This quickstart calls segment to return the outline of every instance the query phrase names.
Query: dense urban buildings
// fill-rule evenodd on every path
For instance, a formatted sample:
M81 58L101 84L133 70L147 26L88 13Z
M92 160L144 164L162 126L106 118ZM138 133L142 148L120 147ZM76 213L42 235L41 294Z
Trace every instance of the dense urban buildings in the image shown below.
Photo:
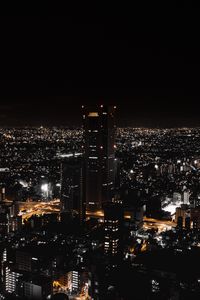
M92 108L83 108L84 127L75 129L38 127L24 128L0 128L0 146L1 150L0 165L0 248L1 264L0 299L65 299L93 299L97 300L112 299L131 299L137 294L139 299L198 299L200 294L200 270L198 261L200 257L200 190L199 186L200 174L200 128L182 128L162 129L140 128L115 128L114 116L115 107L97 106Z
M199 11L187 2L150 2L136 1L130 6L115 2L110 9L108 3L101 11L101 4L96 8L83 2L67 9L60 9L62 16L52 16L51 9L40 11L38 16L31 10L20 10L20 16L1 16L1 62L0 99L0 300L142 300L200 300L200 183L199 54L198 38L199 34ZM10 7L19 7L20 3L15 1ZM52 14L58 13L54 4ZM23 17L22 11L29 14Z

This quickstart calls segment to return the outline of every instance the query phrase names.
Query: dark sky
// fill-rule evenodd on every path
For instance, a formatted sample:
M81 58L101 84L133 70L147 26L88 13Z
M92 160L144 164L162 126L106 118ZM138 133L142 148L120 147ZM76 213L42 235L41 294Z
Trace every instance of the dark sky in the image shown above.
M7 16L1 17L2 27L1 45L2 53L1 57L0 106L0 125L6 126L13 125L73 125L80 124L80 104L85 103L112 103L118 106L118 125L155 126L200 125L198 104L200 96L199 85L199 47L198 16L184 4L180 7L174 2L173 7L150 7L144 10L142 6L115 12L98 14L95 10L89 14L78 14L75 9L65 16Z

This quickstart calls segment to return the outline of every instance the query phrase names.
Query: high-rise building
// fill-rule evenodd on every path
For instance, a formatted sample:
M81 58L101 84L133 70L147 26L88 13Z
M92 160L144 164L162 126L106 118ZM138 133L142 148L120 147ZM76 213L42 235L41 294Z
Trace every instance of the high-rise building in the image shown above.
M114 182L115 176L114 171L115 137L115 106L107 106L101 105L98 107L93 108L89 107L83 107L84 136L85 140L85 189L86 209L92 211L102 209L102 204L111 201L114 191Z
M83 189L84 188L83 183L83 163L81 158L71 157L61 163L61 211L64 212L69 212L76 211L79 215L81 221L83 221L85 217L85 203Z
M79 291L80 287L80 274L79 272L74 270L75 271L71 271L69 274L70 288L71 292L75 292L77 293Z
M122 203L119 203L111 202L104 205L104 253L109 256L112 257L119 257L122 253L122 238L123 220L124 216Z
M16 270L12 264L5 264L4 278L3 283L4 281L4 291L8 293L12 293L16 294L18 289L19 279L22 275L19 271Z

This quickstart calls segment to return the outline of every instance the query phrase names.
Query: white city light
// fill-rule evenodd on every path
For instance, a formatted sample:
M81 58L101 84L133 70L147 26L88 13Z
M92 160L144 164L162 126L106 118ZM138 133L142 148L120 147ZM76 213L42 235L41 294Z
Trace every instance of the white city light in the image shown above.
M48 184L46 183L41 185L41 190L44 192L48 192Z

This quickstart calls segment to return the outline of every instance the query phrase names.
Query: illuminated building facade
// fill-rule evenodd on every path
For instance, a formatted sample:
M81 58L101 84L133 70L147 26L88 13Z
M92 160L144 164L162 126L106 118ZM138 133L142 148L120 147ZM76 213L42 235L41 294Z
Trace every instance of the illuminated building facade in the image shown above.
M80 275L78 271L71 271L70 273L71 289L72 292L78 292L78 291L80 287Z
M122 238L123 218L123 208L121 203L110 202L105 205L104 206L104 253L107 255L111 257L119 257L122 252Z
M94 108L86 107L88 108L83 107L83 116L85 139L85 193L86 209L92 211L102 208L103 203L109 202L112 198L114 191L114 182L115 176L114 172L115 136L115 106L106 106L102 105Z
M22 276L18 271L14 270L9 265L5 267L5 275L4 284L5 284L4 288L6 292L11 293L16 293L17 289L18 289L18 285L19 277Z

